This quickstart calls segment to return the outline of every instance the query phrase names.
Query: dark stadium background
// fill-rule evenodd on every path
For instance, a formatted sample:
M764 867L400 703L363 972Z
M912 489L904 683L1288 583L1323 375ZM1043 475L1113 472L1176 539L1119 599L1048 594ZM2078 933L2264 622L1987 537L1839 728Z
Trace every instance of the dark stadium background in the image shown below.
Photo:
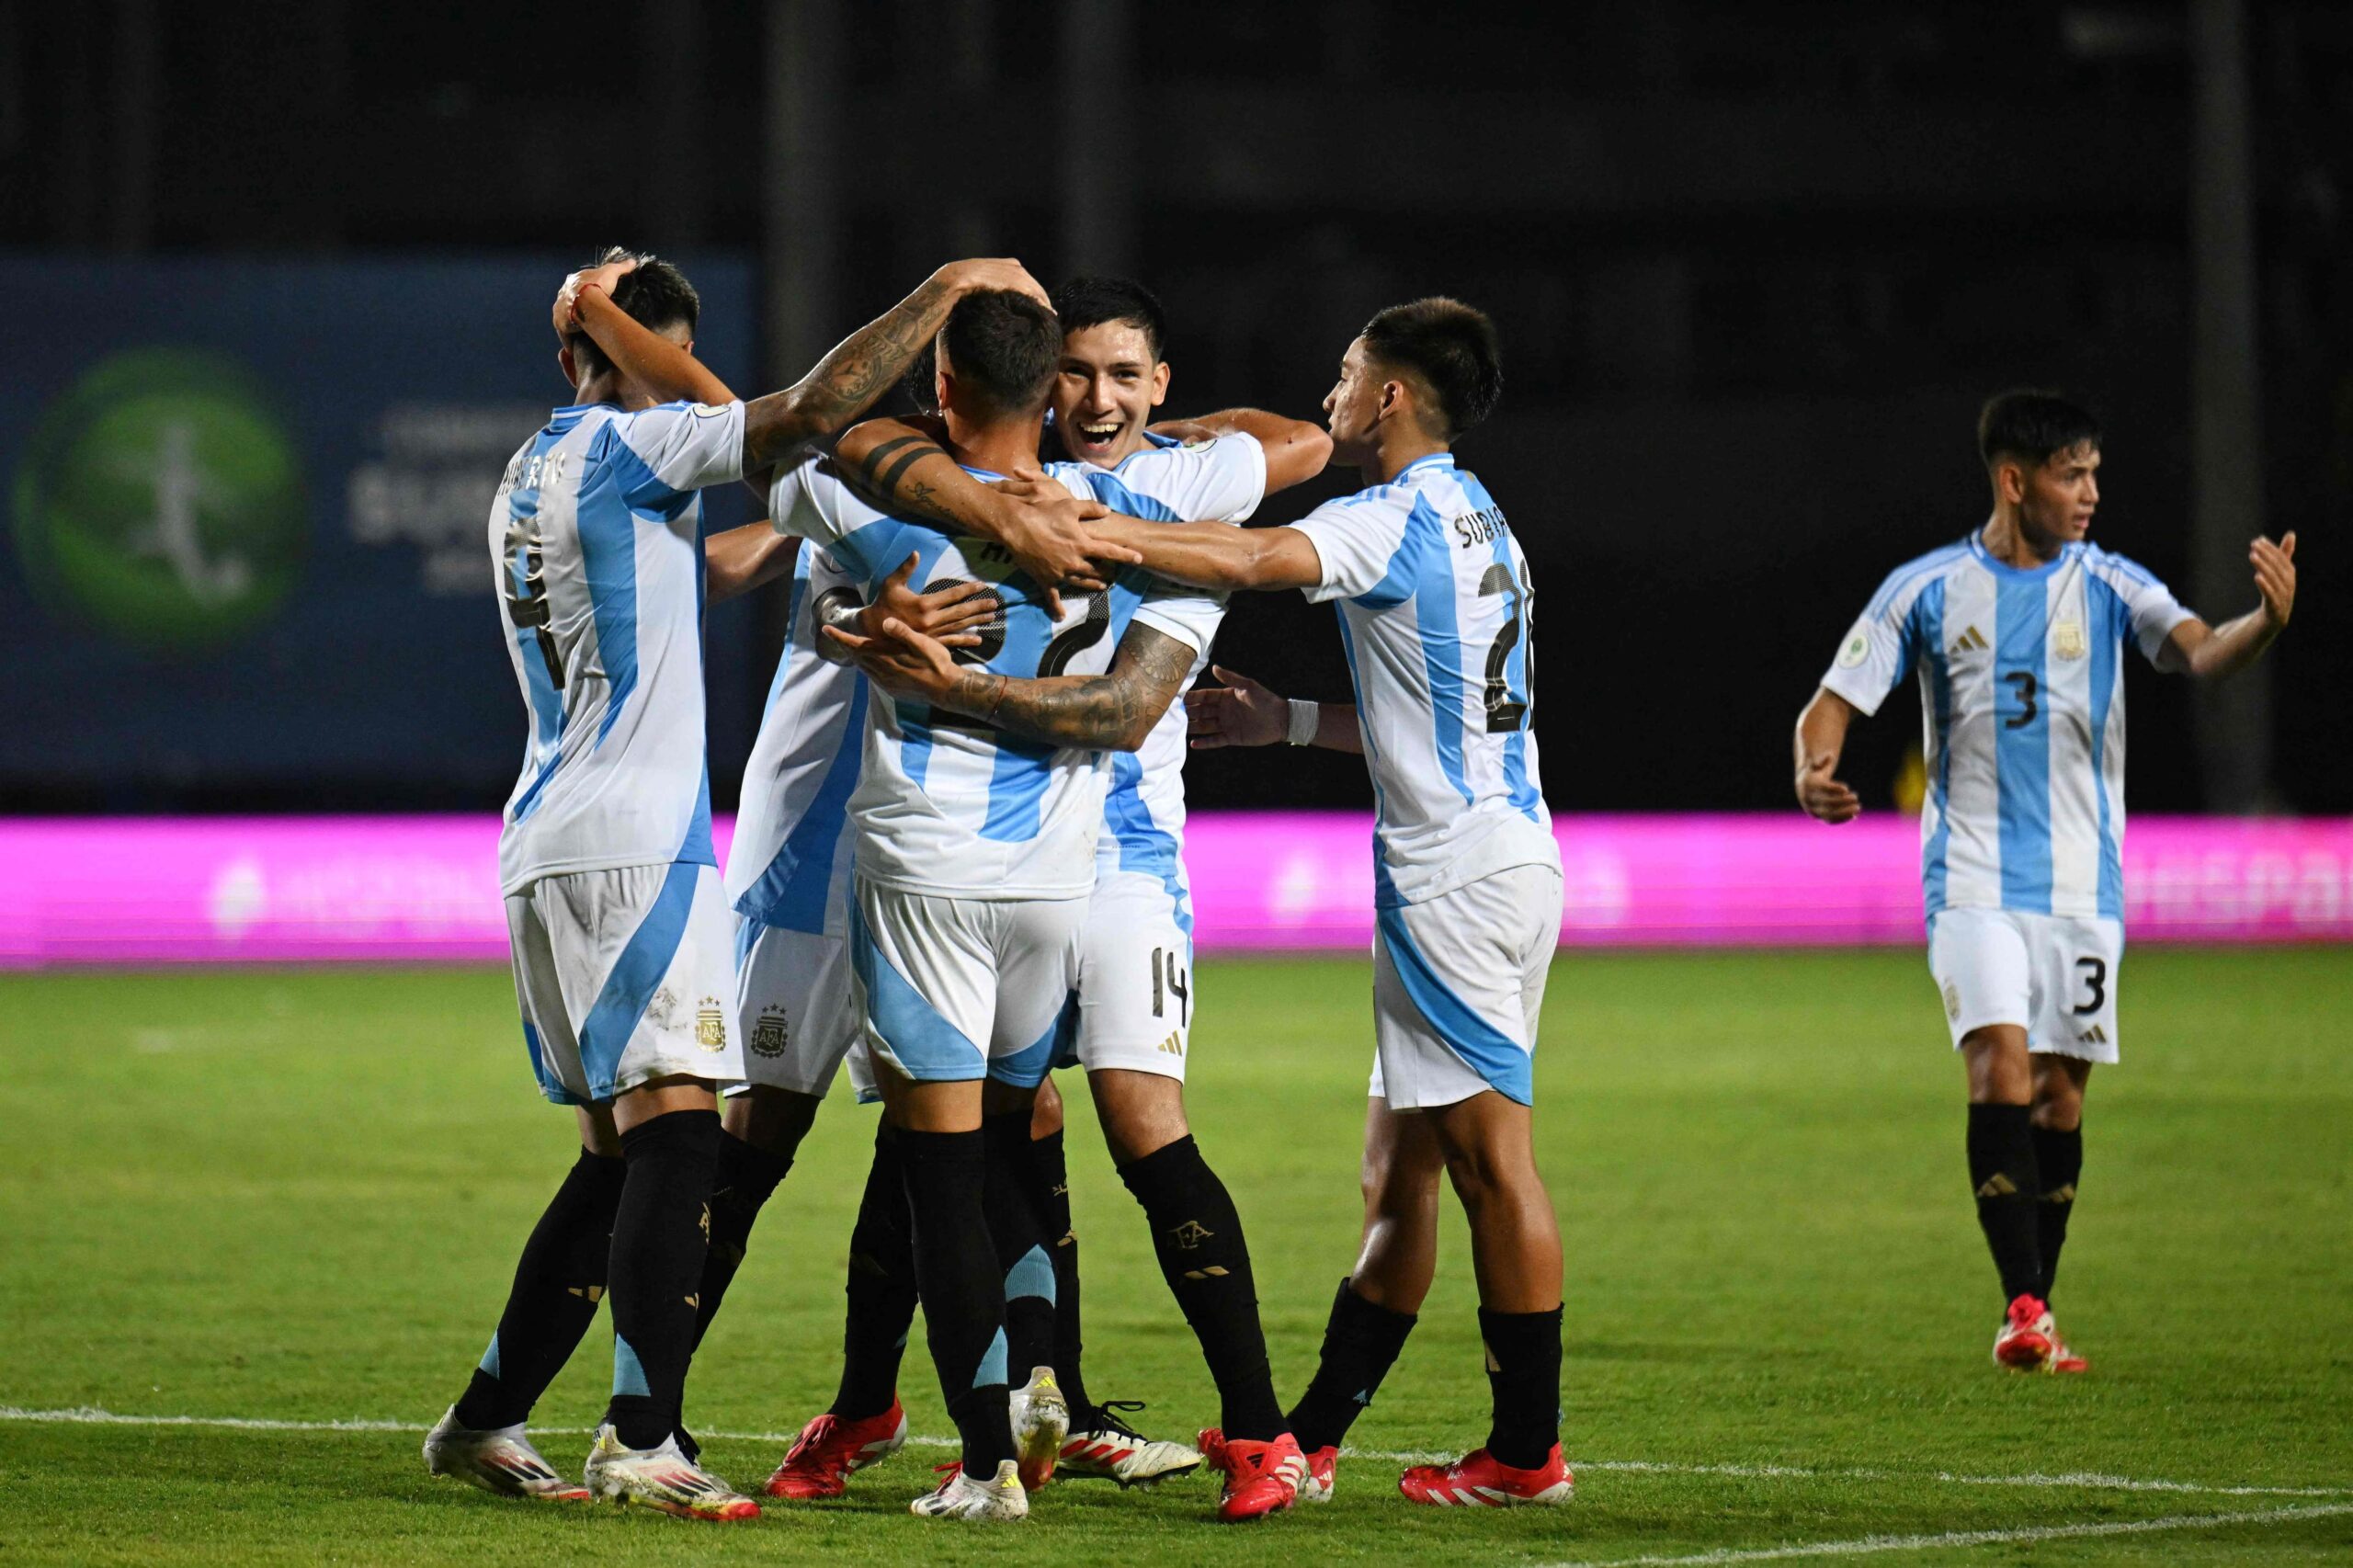
M2353 484L2353 6L2248 3L2243 72L2197 44L2229 4L1783 4L1654 0L1639 7L1463 8L1375 0L1160 6L1114 0L381 7L92 2L0 8L0 309L64 342L85 313L207 312L222 278L288 263L420 283L361 289L290 344L261 306L244 330L364 384L375 357L474 329L436 311L434 277L543 263L513 298L534 347L484 402L559 403L543 311L565 261L617 241L748 278L748 309L705 318L704 348L766 392L953 256L1016 254L1050 284L1075 269L1133 271L1172 311L1173 413L1244 403L1311 415L1352 332L1381 304L1445 290L1492 311L1506 344L1504 408L1461 449L1498 497L1538 569L1540 724L1552 804L1565 811L1788 807L1788 726L1881 574L1984 518L1971 424L1984 394L2016 382L2079 388L2110 424L2097 540L2143 560L2211 619L2251 608L2244 538L2293 527L2302 542L2298 623L2267 665L2201 715L2184 682L2131 677L2136 808L2353 812L2344 695L2353 676L2342 520ZM93 633L0 549L1 812L495 809L511 783L522 725L487 589L438 647L379 637L350 657L78 652ZM1302 696L1346 693L1330 613L1274 595L1236 608L1220 660ZM776 608L713 616L713 785L729 805L776 649ZM1366 803L1354 758L1240 755L1196 760L1197 806ZM1917 726L1909 695L1856 740L1848 776L1880 806ZM272 707L328 678L382 692L283 744ZM7 355L18 425L78 370L63 352ZM396 692L504 705L506 727L484 745ZM157 693L132 750L74 751L74 731ZM390 631L408 623L395 584L348 611ZM338 478L313 488L314 530L341 528ZM1290 516L1349 483L1338 474L1265 512Z

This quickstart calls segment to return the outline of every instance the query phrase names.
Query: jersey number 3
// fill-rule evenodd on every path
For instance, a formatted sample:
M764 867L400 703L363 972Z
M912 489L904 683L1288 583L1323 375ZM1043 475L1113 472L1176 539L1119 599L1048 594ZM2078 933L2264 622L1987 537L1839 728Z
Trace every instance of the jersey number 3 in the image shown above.
M1484 701L1487 733L1508 733L1521 729L1532 701L1533 650L1530 633L1532 592L1516 580L1508 564L1499 562L1490 564L1481 581L1479 596L1507 595L1511 600L1508 617L1487 652L1484 674ZM1522 692L1516 698L1509 687L1508 668L1511 652L1524 644Z

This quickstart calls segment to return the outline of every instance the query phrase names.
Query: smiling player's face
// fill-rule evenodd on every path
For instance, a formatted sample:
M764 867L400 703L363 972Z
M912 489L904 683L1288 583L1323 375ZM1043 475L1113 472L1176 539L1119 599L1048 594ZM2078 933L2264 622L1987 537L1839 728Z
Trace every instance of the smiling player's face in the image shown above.
M1323 401L1336 462L1355 463L1370 451L1373 431L1381 416L1384 378L1370 358L1361 336L1351 343L1342 359L1339 380Z
M2101 460L2098 449L2083 442L2020 472L2022 494L2019 504L2024 530L2040 553L2085 539L2099 499L2097 474Z
M1066 450L1075 460L1111 467L1145 445L1144 429L1166 395L1170 368L1154 356L1147 334L1134 323L1110 320L1067 333L1051 397L1054 419Z

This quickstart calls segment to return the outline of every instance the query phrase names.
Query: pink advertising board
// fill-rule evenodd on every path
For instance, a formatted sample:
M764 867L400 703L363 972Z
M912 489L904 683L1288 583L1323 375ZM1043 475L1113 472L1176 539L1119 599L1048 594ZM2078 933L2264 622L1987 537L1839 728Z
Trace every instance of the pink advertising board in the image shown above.
M503 960L507 944L495 871L495 817L403 817L0 820L0 968L239 962ZM1577 816L1558 821L1567 881L1563 946L1808 946L1917 943L1921 938L1916 824L1887 814L1829 829L1795 815ZM2134 821L2126 847L2127 924L2134 942L2353 941L2353 820L2142 819ZM1205 951L1363 949L1370 936L1370 819L1348 813L1210 813L1194 817L1188 835L1199 941ZM720 823L722 857L733 824Z

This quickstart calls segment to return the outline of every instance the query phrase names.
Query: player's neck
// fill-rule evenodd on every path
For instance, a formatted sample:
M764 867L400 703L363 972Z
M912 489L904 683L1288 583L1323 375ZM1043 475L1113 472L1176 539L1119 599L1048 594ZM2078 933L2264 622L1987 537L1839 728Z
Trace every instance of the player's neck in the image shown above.
M1997 505L1993 516L1980 532L1980 540L1988 556L2005 564L2029 571L2048 564L2061 553L2064 541L2053 536L2039 545L2020 517L2008 507Z
M1449 452L1449 446L1403 427L1404 422L1401 421L1393 431L1384 423L1370 446L1367 460L1358 466L1367 486L1391 483L1410 465L1430 456Z
M1039 470L1038 454L1043 415L981 424L963 419L950 411L946 417L946 448L960 464L1000 474L1034 473Z
M574 387L574 405L583 407L602 404L617 405L627 411L635 412L654 406L658 400L644 392L616 372L607 371L585 378Z

